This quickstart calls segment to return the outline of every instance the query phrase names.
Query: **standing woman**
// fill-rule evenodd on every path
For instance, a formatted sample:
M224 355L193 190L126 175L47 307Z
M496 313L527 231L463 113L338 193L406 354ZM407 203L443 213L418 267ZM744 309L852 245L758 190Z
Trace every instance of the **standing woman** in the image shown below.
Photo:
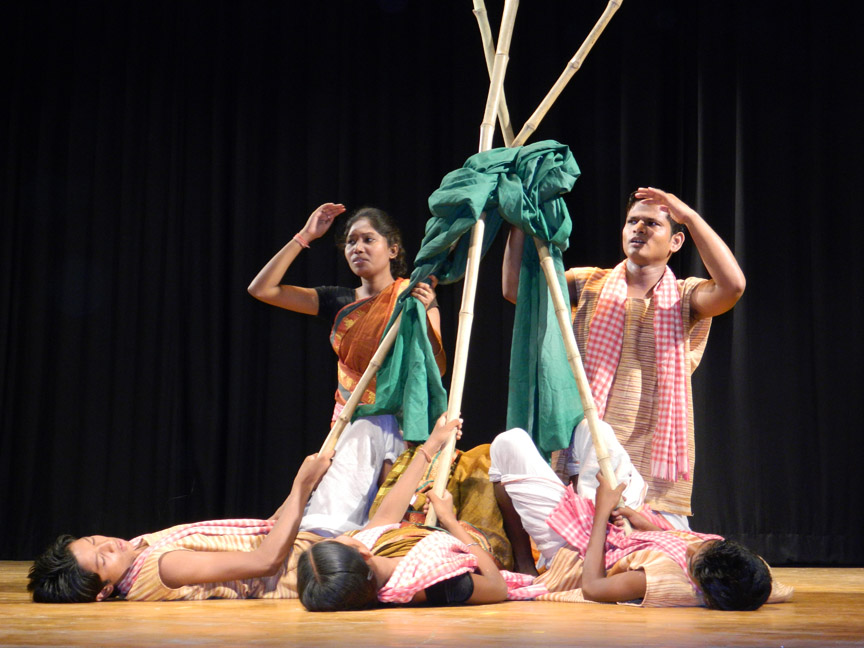
M279 283L299 253L325 234L345 208L343 204L325 203L313 211L303 228L263 267L248 288L249 293L261 301L293 311L323 318L333 323L330 337L332 346L338 357L338 383L332 425L374 355L400 294L408 287L407 266L400 230L388 215L378 208L366 207L353 213L345 224L341 245L350 268L362 281L357 288L326 286L310 288ZM355 455L358 475L339 475L333 470L321 483L310 501L302 528L328 536L363 527L376 488L404 447L397 420L391 414L359 418L347 427L337 448L343 459L347 452ZM440 371L444 371L444 357L440 334L440 317L433 284L418 283L411 293L426 306L429 337ZM374 470L379 479L371 479L372 486L367 492L351 492L351 485L371 482L359 476ZM362 395L361 403L375 403L375 380Z

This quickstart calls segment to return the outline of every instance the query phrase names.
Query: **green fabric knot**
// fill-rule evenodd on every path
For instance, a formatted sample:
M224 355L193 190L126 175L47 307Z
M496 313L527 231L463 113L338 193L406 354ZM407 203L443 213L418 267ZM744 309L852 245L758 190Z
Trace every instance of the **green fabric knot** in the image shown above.
M410 298L410 289L433 274L445 285L461 280L465 273L470 237L466 236L484 211L486 225L481 249L484 256L504 221L521 228L527 234L514 327L507 426L526 428L543 454L568 446L573 427L582 419L581 401L566 356L551 301L531 237L537 237L548 244L565 297L567 293L561 254L567 248L572 225L567 208L561 196L570 190L581 173L567 146L547 139L524 147L495 149L470 156L462 167L447 174L428 202L433 216L428 220L422 245L417 255L409 289L401 296L390 324L401 310L403 317L396 343L377 376L376 404L359 406L356 416L389 413L398 415L406 441L424 441L446 404L446 394L437 371L427 334L425 311L418 300Z

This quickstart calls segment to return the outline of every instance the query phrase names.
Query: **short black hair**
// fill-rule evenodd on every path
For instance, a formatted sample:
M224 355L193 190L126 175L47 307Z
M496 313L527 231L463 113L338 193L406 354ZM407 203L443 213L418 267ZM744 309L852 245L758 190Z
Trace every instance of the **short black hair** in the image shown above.
M677 233L685 231L685 226L682 224L675 221L667 212L666 217L670 225L671 236L673 236ZM625 210L625 221L635 203L641 202L641 199L636 198L636 190L629 195Z
M732 540L720 540L715 542L700 553L691 568L693 579L701 590L707 607L722 610L748 611L757 609L767 601L772 589L772 577L769 567L761 557L744 546Z
M335 541L324 541L315 544L304 552L298 560L297 574L299 599L306 609L312 611L332 611L365 609L374 606L377 602L377 585L374 574L358 551L354 548Z
M39 603L71 603L94 602L104 585L99 575L81 567L68 546L77 539L73 535L62 534L34 562L28 573L29 582L27 588L32 594L33 601Z

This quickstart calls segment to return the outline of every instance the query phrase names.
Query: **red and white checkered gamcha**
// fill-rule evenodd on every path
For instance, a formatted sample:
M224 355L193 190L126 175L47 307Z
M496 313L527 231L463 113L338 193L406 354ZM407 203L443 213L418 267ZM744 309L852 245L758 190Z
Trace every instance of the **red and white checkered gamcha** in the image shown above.
M723 540L721 536L685 531L668 530L664 531L644 531L634 532L627 536L622 529L607 522L607 533L604 551L605 563L607 569L626 556L637 551L648 549L660 551L666 554L680 566L682 570L687 571L687 549L688 543L682 536L694 536L703 540ZM593 502L576 494L569 486L559 504L547 519L547 524L584 556L587 548L593 523L595 508Z
M420 539L401 560L388 581L378 592L378 601L392 603L409 603L416 592L427 588L437 583L460 575L466 572L474 572L477 567L477 560L466 545L445 531L434 531ZM501 574L508 586L508 598L515 600L526 600L547 592L546 587L532 588L533 577L526 575L501 570ZM375 542L382 533L399 525L388 525L358 532L353 536L371 550Z
M117 585L119 591L123 596L127 595L135 582L147 558L151 552L159 548L176 542L181 539L194 534L199 534L208 536L241 535L267 535L275 524L275 520L243 519L228 519L191 523L180 526L171 534L159 540L156 544L149 546L140 553L127 572ZM136 547L142 542L145 536L141 535L129 541Z
M688 479L690 471L687 452L687 389L685 351L680 295L674 273L667 267L653 294L656 365L659 399L657 423L652 440L651 475L672 482L679 478ZM590 325L585 360L585 368L599 417L603 419L609 394L620 359L625 325L627 292L625 260L612 270L604 284Z

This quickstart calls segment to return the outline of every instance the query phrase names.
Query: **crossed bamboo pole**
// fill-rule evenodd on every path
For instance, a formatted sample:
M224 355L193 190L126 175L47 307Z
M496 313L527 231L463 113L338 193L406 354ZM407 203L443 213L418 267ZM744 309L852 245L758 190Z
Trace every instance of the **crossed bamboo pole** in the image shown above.
M480 134L479 152L488 151L492 146L496 114L507 146L521 146L535 130L571 78L580 68L584 59L623 0L610 0L600 18L552 88L514 139L503 88L518 0L506 0L497 47L493 46L491 32L483 0L474 0L474 13L478 21L490 76L490 86ZM551 257L544 243L534 238L567 350L567 356L575 377L602 473L613 488L617 483L605 444L598 432L598 418L569 319L569 312L562 296ZM486 215L482 214L472 229L459 319L452 377L446 419L451 420L460 414L467 362L467 354L473 322L477 280ZM322 446L322 451L333 449L355 410L365 389L377 373L396 338L401 320L400 313L371 360ZM446 488L456 437L454 431L438 458L440 468L433 487L435 493L441 496ZM438 518L430 506L426 520L427 525L434 525Z
M599 431L599 419L570 321L568 308L562 294L552 259L544 242L534 236L534 241L552 299L556 315L563 338L569 363L578 387L585 417L588 424L601 472L612 488L618 485L606 444ZM491 149L492 132L494 128L494 116L497 112L506 143L507 136L506 129L510 127L509 114L503 94L503 80L515 18L515 7L508 13L510 2L506 2L494 62L489 60L492 49L491 36L484 0L474 0L474 12L481 33L487 65L490 70L490 87L481 132L480 151ZM509 146L520 146L530 137L569 81L580 68L583 61L623 0L609 0L604 12L552 88ZM441 496L446 487L455 439L455 432L438 459L439 467L432 491ZM470 310L473 316L474 285L469 286L467 273L463 297L463 309L460 313L459 334L462 335L462 315L465 311L466 296L470 294L471 299ZM433 526L437 519L434 509L429 507L425 524ZM453 408L453 391L448 409L448 421L458 416L459 410ZM473 238L468 261L470 267L473 244ZM629 523L625 520L625 533L630 531ZM458 400L461 405L461 385ZM482 225L482 217L475 228ZM458 365L458 354L453 363ZM502 47L502 38L506 40Z
M454 366L448 403L447 419L452 420L460 414L471 329L473 324L475 296L483 236L485 229L485 212L472 227L463 292L462 304L460 310L454 359ZM505 0L497 47L491 65L488 57L492 47L487 48L487 67L491 69L489 90L480 131L479 152L488 151L492 146L494 136L496 115L501 116L499 108L503 94L503 83L509 58L509 51L519 0ZM432 491L438 495L443 495L449 476L449 470L456 442L455 429L437 458L438 469ZM434 508L429 506L425 522L428 526L434 526L438 520ZM478 21L483 21L478 14ZM488 20L486 20L488 34Z

